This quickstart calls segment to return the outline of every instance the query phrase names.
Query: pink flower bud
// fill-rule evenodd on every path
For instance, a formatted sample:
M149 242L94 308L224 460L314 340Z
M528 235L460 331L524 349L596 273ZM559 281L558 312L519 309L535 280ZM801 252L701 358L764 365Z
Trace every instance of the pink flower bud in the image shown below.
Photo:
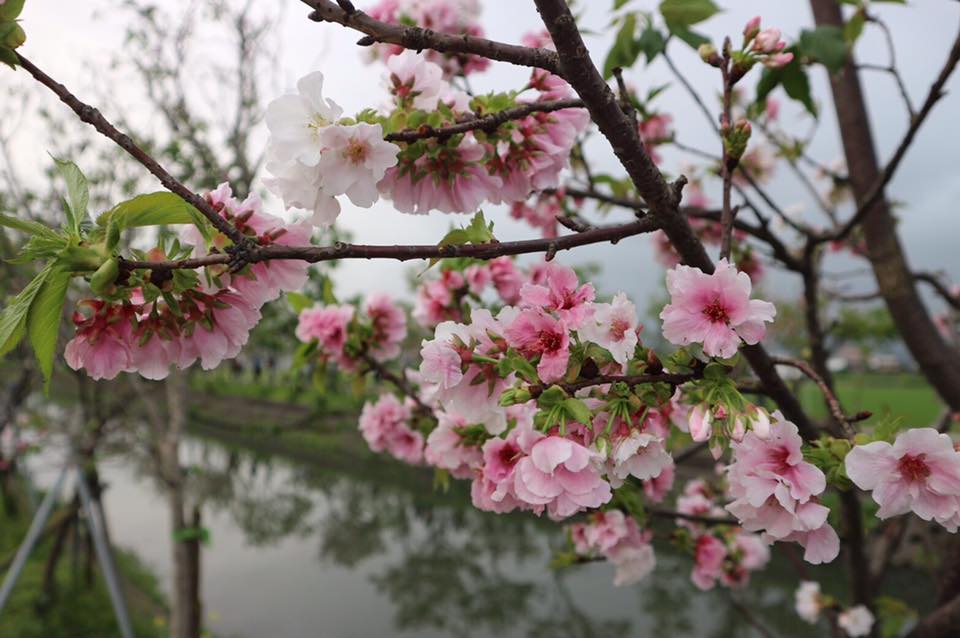
M760 29L761 20L760 16L755 16L744 26L743 34L746 41L748 41L754 37L759 33Z
M791 62L794 57L792 52L788 52L786 53L780 53L769 57L762 63L769 68L782 68Z
M690 412L688 424L690 434L694 441L701 442L709 439L712 432L711 421L712 423L712 415L708 406L702 404L694 407Z
M752 50L763 53L773 53L779 50L778 46L780 43L781 33L779 29L770 27L761 31L756 35Z

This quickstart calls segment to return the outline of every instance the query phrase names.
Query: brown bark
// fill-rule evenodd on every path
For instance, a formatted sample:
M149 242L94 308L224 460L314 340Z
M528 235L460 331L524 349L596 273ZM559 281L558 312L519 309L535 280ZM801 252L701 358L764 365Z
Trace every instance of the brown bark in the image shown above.
M881 293L901 336L921 370L944 401L955 410L960 410L960 356L939 334L918 292L896 230L896 221L885 197L878 197L863 218L861 225L869 259ZM852 55L842 71L831 78L831 87L851 185L856 201L861 205L867 202L875 185L881 177L866 105ZM836 0L810 0L817 26L842 26L843 20L840 7Z

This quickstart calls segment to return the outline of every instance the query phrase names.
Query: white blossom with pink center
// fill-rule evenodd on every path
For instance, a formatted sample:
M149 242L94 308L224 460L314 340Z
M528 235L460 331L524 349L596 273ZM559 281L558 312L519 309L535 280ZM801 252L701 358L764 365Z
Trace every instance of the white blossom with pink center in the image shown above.
M436 109L441 95L448 86L443 77L443 70L436 64L427 60L424 56L411 50L406 50L401 53L390 57L386 63L388 72L384 77L386 86L401 107L409 105L415 109L430 111Z
M377 186L384 176L386 171L397 164L398 146L383 140L383 130L379 124L329 125L319 133L319 137L323 150L317 166L321 177L322 191L331 196L345 194L354 205L367 209L376 202L379 195Z
M447 470L454 478L464 479L473 477L475 473L483 464L483 455L479 446L466 444L460 431L469 425L466 418L462 416L442 412L437 415L438 422L437 427L428 435L424 455L425 461L429 464L441 469Z
M871 491L874 499L880 506L876 516L884 519L911 511L924 520L936 520L942 524L954 519L960 505L960 457L950 437L932 428L916 428L900 433L892 445L881 441L856 446L846 455L845 464L848 477L861 489Z
M751 287L750 278L725 260L719 260L713 274L709 275L696 268L680 265L667 272L667 287L672 301L661 312L664 337L673 344L685 346L694 343L701 343L707 356L730 357L736 353L741 341L751 344L757 344L765 335L765 322L772 321L776 313L775 307L769 302L750 299Z

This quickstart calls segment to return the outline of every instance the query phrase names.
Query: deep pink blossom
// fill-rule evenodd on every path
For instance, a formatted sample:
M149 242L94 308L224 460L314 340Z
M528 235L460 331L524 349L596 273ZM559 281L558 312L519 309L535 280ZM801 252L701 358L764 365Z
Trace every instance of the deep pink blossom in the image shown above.
M521 307L540 308L557 313L567 326L573 329L579 328L593 312L592 304L595 294L592 284L580 285L576 274L571 268L548 262L543 269L543 284L529 283L524 285L521 290Z
M727 555L727 548L723 542L711 534L703 534L697 539L694 554L694 568L691 574L691 581L700 589L705 591L713 588L717 580L721 577L724 561Z
M528 309L521 312L517 317L506 329L504 334L510 346L518 349L523 355L531 358L539 356L537 370L541 380L548 383L559 379L566 373L569 357L569 336L567 327L564 323L539 310Z

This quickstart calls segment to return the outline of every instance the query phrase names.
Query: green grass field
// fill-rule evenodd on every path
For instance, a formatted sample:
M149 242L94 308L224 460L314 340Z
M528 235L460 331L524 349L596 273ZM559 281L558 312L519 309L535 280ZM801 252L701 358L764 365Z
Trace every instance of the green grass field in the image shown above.
M871 411L875 415L868 424L887 414L903 418L906 425L913 427L921 427L933 424L941 413L943 405L933 390L920 375L912 374L882 374L870 373L860 374L848 373L835 378L839 397L845 411L852 413L864 410ZM812 415L819 418L827 414L820 391L812 383L803 383L800 392L802 402Z

